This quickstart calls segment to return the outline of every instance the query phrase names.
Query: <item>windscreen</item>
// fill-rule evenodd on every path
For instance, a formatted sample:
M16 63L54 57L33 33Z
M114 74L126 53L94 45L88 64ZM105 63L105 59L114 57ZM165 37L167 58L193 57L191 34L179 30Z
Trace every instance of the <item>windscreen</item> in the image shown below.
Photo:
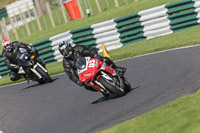
M24 48L19 48L19 51L22 53L26 53L28 51Z
M84 57L82 57L78 59L76 63L76 67L78 70L82 70L85 69L86 65L86 58Z

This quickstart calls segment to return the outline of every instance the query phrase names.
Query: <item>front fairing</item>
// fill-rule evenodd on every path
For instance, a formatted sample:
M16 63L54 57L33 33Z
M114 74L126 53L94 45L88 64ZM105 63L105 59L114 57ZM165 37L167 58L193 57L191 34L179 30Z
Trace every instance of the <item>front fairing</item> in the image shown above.
M33 66L36 62L36 60L22 61L21 59L19 62L22 67L29 67Z
M20 66L24 68L26 67L30 67L34 65L38 59L39 58L35 55L36 54L32 52L28 52L26 49L22 52L21 50L17 55L17 59Z
M85 57L86 61L85 60L85 64L81 64L85 66L85 68L80 70L81 69L78 69L79 79L81 82L85 82L85 84L90 84L91 80L92 82L93 80L100 71L105 71L111 74L114 74L115 73L114 69L106 64L106 63L99 60L95 58Z
M115 72L113 68L105 64L105 69L104 70L111 74L113 74Z
M91 81L92 79L98 71L99 69L98 65L99 66L102 62L101 62L98 60L94 58L86 57L86 59L85 68L82 70L79 69L78 72L79 76L79 80L83 82L86 81Z

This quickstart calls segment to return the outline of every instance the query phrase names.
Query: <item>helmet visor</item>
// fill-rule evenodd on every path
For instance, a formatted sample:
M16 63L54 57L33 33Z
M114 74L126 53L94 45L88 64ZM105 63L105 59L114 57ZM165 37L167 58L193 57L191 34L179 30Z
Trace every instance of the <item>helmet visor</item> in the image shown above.
M78 59L76 63L76 67L78 70L82 70L86 68L86 61L85 57L82 57Z
M7 51L11 51L12 50L12 46L11 43L5 43L4 45L4 49Z
M4 47L7 49L9 49L11 46L12 45L8 44Z
M68 47L63 50L63 55L68 55L71 49L72 48Z

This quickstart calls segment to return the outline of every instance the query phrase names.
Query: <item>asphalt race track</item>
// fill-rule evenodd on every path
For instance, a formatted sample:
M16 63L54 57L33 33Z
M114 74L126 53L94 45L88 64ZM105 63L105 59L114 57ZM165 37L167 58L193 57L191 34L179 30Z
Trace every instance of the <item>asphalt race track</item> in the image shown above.
M91 92L79 87L69 80L66 74L64 74L53 76L54 82L50 83L51 84L38 85L37 82L25 83L0 88L0 130L4 133L93 133L105 129L118 123L147 112L179 97L184 95L196 92L200 87L200 46L196 46L188 48L169 51L123 60L116 62L117 65L126 67L128 69L125 75L131 83L133 90L125 96L118 98L114 95L111 95L108 100L105 100L100 93Z

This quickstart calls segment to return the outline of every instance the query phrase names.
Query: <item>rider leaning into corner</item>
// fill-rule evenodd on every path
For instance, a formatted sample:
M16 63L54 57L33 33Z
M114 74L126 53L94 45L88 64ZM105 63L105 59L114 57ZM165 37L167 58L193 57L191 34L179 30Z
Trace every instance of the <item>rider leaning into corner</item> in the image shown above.
M113 61L112 61L107 57L103 57L99 55L98 54L97 49L94 48L89 46L81 45L74 45L68 41L66 40L59 43L58 49L63 56L63 65L64 69L70 80L71 80L81 87L82 86L84 86L87 90L96 91L92 87L86 86L79 80L78 74L75 66L75 62L81 57L85 57L88 56L92 58L96 58L102 61L107 63L110 66L117 70L121 76L123 76L126 70L126 68L116 66ZM109 94L106 94L106 95L102 93L104 96L104 97L108 98Z
M38 54L37 50L32 47L31 45L25 44L21 42L16 41L12 42L11 41L10 39L6 38L4 40L3 38L2 44L3 48L2 57L3 55L3 60L7 66L10 70L9 77L10 75L10 80L14 81L18 80L22 78L25 78L29 84L30 80L30 79L27 74L21 73L19 73L20 66L18 64L18 60L16 58L19 51L19 48L26 48L35 53L38 55Z

